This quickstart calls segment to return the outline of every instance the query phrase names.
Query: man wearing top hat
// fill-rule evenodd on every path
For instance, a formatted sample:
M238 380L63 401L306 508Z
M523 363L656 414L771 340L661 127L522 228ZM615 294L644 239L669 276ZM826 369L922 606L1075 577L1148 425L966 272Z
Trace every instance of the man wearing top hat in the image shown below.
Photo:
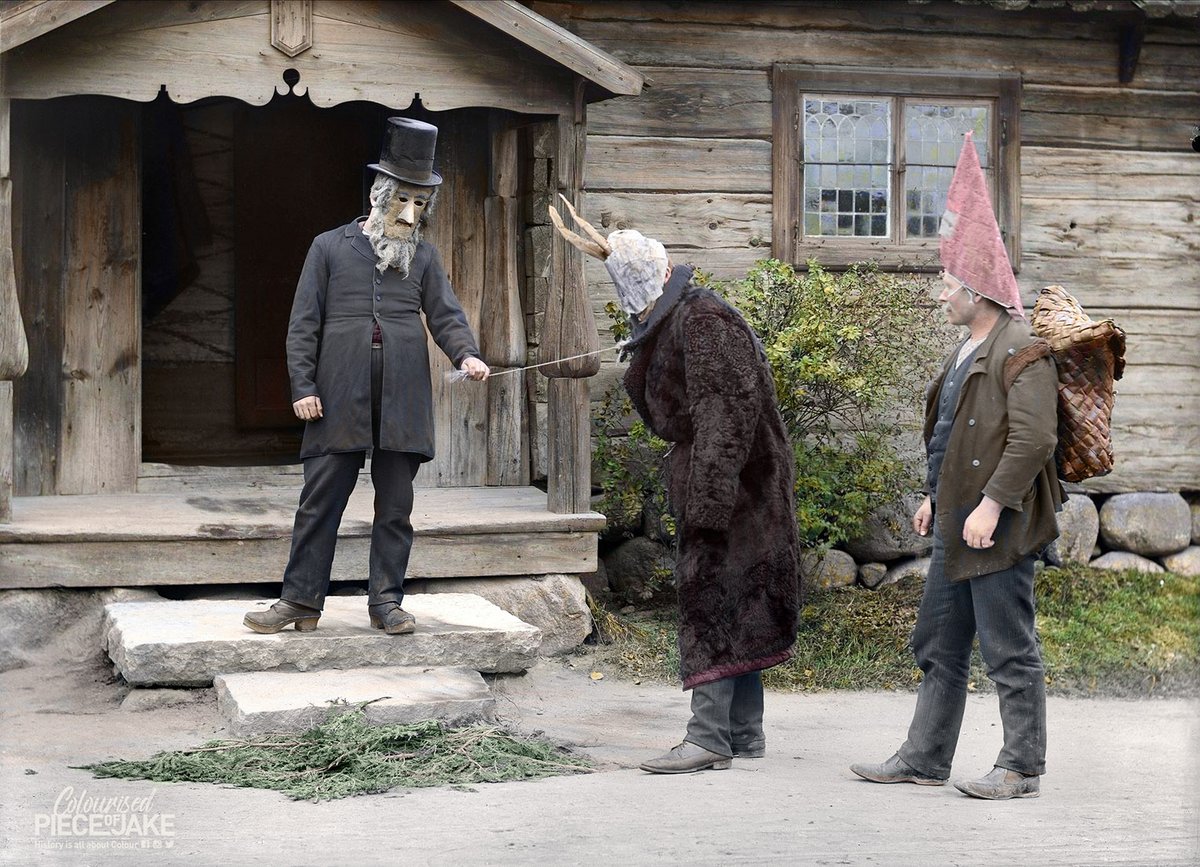
M412 119L395 117L388 120L387 137L370 194L371 214L316 237L311 246L296 288L286 344L294 412L306 423L301 452L305 474L279 603L245 614L244 625L259 633L276 633L293 623L299 632L316 629L328 588L339 524L369 449L372 453L371 470L376 499L369 560L369 617L371 625L392 635L413 632L416 620L402 608L404 580L412 541L413 481L420 464L434 457L433 406L425 327L453 364L473 380L484 380L489 373L434 247L421 238L421 229L431 212L442 177L433 167L437 127Z

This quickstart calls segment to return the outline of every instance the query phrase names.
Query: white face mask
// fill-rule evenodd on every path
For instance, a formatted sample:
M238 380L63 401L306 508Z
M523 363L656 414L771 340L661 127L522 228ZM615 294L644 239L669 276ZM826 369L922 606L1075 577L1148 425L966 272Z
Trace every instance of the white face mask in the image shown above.
M663 293L663 286L667 271L668 261L665 249L660 242L644 236L635 230L620 230L610 234L607 239L612 251L605 261L605 267L615 284L619 305L627 314L636 315L644 310Z
M406 240L412 236L419 225L430 199L430 189L397 182L395 188L383 207L373 202L372 219L381 222L384 237L395 240Z

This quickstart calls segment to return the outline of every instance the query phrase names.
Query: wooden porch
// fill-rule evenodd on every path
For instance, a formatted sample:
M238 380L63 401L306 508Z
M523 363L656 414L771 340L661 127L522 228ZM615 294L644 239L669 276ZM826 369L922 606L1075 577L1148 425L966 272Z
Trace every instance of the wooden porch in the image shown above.
M292 523L302 481L299 467L189 468L144 465L137 493L14 497L12 524L0 525L0 589L280 582L289 551ZM605 517L595 512L559 513L547 511L545 492L533 487L417 488L412 521L416 534L407 577L414 578L582 573L596 569L598 532L604 525ZM336 581L366 580L374 494L368 471L364 471L343 517L332 577Z

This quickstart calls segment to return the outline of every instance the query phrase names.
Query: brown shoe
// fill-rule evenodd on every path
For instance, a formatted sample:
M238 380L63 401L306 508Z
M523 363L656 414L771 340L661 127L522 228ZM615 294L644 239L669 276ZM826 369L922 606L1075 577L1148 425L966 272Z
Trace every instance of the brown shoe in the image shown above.
M321 611L281 599L281 600L265 610L248 612L244 617L243 622L245 626L258 633L265 634L273 634L279 632L289 625L295 624L295 629L300 632L307 632L316 630Z
M977 798L992 800L1004 800L1016 798L1036 798L1040 796L1040 775L1027 775L997 766L989 773L978 780L955 782L955 787L965 794Z
M947 778L938 778L923 773L904 762L897 753L881 764L855 764L850 766L851 771L864 779L878 783L913 783L918 785L935 786L942 786L947 782Z
M416 622L415 617L406 611L398 604L393 602L382 605L369 606L370 623L373 628L382 629L389 635L406 634L415 632Z
M685 741L663 755L640 764L640 769L656 774L673 774L692 773L708 769L721 770L730 768L732 763L730 757L711 752L698 745Z

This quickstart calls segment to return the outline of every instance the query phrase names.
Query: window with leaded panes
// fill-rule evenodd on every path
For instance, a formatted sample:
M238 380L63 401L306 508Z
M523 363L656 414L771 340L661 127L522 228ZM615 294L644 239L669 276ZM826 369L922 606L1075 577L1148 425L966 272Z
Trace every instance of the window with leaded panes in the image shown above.
M813 257L831 267L868 259L887 267L936 268L938 226L965 132L971 131L1014 267L1018 267L1017 252L1019 181L1017 118L1020 82L1015 76L939 75L929 73L776 66L775 70L774 255L798 263Z

